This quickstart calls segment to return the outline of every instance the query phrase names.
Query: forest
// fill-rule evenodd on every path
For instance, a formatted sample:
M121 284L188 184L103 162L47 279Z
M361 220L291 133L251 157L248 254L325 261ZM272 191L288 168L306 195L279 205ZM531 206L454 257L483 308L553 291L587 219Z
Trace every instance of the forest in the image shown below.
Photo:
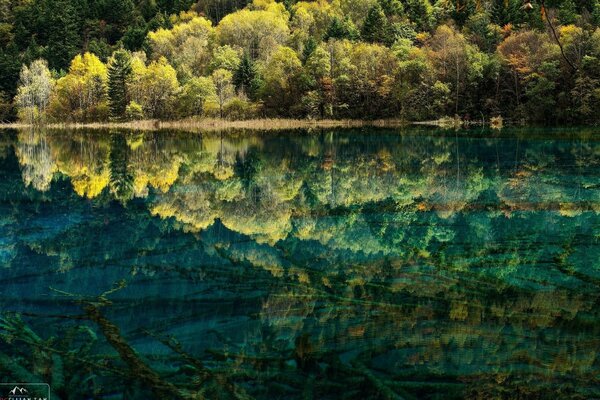
M319 0L315 1L229 0L0 0L0 120L32 123L132 121L146 119L171 120L208 117L235 120L255 118L368 119L390 118L409 121L433 120L446 116L479 121L499 116L515 124L597 124L600 120L600 0L435 0Z

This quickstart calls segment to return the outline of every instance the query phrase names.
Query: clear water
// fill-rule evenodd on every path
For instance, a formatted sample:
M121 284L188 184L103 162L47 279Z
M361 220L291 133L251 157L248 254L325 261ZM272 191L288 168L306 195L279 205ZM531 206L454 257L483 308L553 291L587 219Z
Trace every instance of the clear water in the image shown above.
M74 132L0 131L0 377L3 382L43 382L51 384L54 399L147 399L151 398L264 399L305 399L600 398L600 130L542 129L455 132L421 128L400 130L348 130L226 133L79 131Z

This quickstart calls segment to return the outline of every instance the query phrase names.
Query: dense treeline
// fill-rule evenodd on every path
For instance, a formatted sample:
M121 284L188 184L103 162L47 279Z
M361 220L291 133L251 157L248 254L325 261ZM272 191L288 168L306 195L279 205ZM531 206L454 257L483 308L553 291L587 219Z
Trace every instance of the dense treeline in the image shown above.
M388 117L420 120L455 114L468 120L499 115L516 122L577 123L600 123L600 0L533 1L511 0L323 0L308 2L257 0L246 6L245 1L150 1L23 0L0 2L0 16L2 117L9 118L11 97L20 118L30 121L98 121L151 118L170 119L198 116L217 116L235 119L266 116L333 118L371 118Z

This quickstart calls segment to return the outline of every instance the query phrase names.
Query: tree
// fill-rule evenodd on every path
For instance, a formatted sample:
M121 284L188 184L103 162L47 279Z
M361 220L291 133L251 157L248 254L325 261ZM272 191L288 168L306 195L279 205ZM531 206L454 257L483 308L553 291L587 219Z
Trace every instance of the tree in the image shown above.
M379 4L380 4L384 12L387 17L398 17L404 14L404 6L400 0L379 0Z
M308 77L308 84L312 90L307 93L302 100L302 101L310 116L332 116L333 112L333 82L331 78L331 65L329 52L321 46L318 46L307 59L305 63L305 70Z
M306 44L309 40L319 41L324 35L332 19L337 15L338 11L335 4L326 0L318 0L316 1L302 1L298 2L292 7L290 24L292 35L290 42L290 46L300 51L302 46Z
M492 21L500 26L505 26L509 24L516 26L522 24L525 20L526 14L522 11L523 4L523 0L493 0L491 12Z
M23 66L20 75L19 85L15 99L15 102L19 108L18 112L21 119L31 123L44 118L46 110L49 104L51 93L54 87L54 83L46 61L41 59L35 61L29 66Z
M151 118L166 118L172 115L175 100L180 88L175 69L169 64L165 57L163 57L158 60L152 62L146 67L141 60L133 58L132 67L132 76L129 88L132 99L138 104L142 105L145 115Z
M388 43L389 39L388 35L389 31L389 24L387 19L380 4L376 3L368 12L363 25L361 35L364 40L373 43Z
M442 25L437 28L429 44L430 51L429 55L440 80L445 83L452 85L454 93L454 113L458 114L460 106L460 95L465 90L469 81L476 76L481 74L482 64L482 55L473 45L469 44L464 36L453 28L447 25Z
M238 93L242 93L246 95L252 100L255 96L259 85L256 68L254 63L248 54L245 52L233 76L233 83Z
M45 27L47 30L47 45L46 57L51 68L60 69L66 69L72 59L77 53L81 47L81 36L79 30L82 25L72 1L62 0L46 0L42 3L44 8L44 14L40 16L45 22Z
M559 16L560 22L564 25L572 24L576 22L577 16L577 8L573 0L562 0L559 9Z
M395 109L395 105L392 100L392 92L395 85L395 77L397 66L397 59L387 47L378 44L358 43L352 46L349 56L350 66L346 90L346 101L352 110L352 114L369 117L385 115Z
M79 121L104 120L108 118L109 113L107 91L107 67L96 56L90 53L76 56L71 63L68 74L56 82L56 96L54 96L49 110L53 117L62 120L66 117Z
M266 7L253 10L246 8L228 15L223 18L217 27L220 43L240 47L254 59L261 58L265 59L280 45L286 42L290 34L290 30L288 25L289 15L283 4L270 1L265 1Z
M119 50L114 53L108 65L108 91L111 116L116 119L122 119L125 115L126 108L129 102L129 97L127 89L127 84L132 72L131 61L131 56L126 50Z
M325 34L324 39L327 40L331 38L336 39L343 39L356 40L360 37L360 33L356 27L353 23L349 18L342 19L336 16L334 16L331 21L330 25L329 25Z
M218 101L219 107L219 114L222 119L223 117L223 110L224 106L229 99L234 96L234 87L232 84L233 75L230 71L223 69L218 69L213 72L212 77L214 84Z
M110 189L116 199L124 203L132 198L134 193L133 183L135 179L129 170L129 148L126 141L125 136L122 132L111 132L110 159Z
M339 2L340 16L343 18L348 18L356 27L361 27L364 20L366 16L369 11L379 0L338 0Z
M129 26L134 19L135 15L135 5L133 0L105 0L100 2L99 3L99 14L105 19L108 24L107 41L111 44L116 43L123 35L127 30Z
M206 110L206 105L210 103L218 104L217 90L212 77L199 77L190 79L183 87L181 95L179 100L179 104L181 115L185 117L204 114Z
M194 76L198 76L206 72L212 57L210 49L214 34L214 29L210 21L193 13L181 13L172 29L161 28L148 34L148 40L151 51L150 58L158 61L162 56L174 67L178 74L178 78L184 81Z
M261 97L265 102L266 106L272 110L280 113L289 114L295 102L299 95L298 79L302 70L302 64L298 56L294 50L288 47L280 46L273 53L266 64L263 65L261 74L264 78L264 84L261 88Z
M589 32L585 31L580 27L573 25L568 25L559 27L559 37L563 50L564 56L578 69L587 51L590 46L590 37Z
M212 59L210 62L209 67L210 71L222 68L233 72L237 69L241 61L237 51L230 46L226 45L217 47L213 52Z
M6 46L0 46L0 72L0 90L10 95L11 99L16 94L16 87L19 80L19 75L21 68L21 58L17 47L15 43L11 43L5 47Z
M593 22L596 26L600 26L600 0L595 0L593 1L592 10L592 16Z
M498 53L504 65L508 68L512 78L506 82L508 89L514 93L516 106L520 106L523 93L523 86L531 75L537 73L545 62L557 61L560 53L557 45L551 43L546 35L536 32L528 30L524 30L509 36L498 46Z
M417 25L418 29L423 30L430 30L433 26L435 21L434 8L429 0L406 0L404 4L405 4L404 9L407 15L411 21Z

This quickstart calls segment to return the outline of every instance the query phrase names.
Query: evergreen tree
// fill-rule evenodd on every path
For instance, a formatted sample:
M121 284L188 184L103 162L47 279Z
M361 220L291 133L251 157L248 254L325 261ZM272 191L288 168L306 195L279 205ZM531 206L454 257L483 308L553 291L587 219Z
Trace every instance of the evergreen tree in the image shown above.
M134 193L134 189L133 185L134 177L129 170L129 148L124 134L120 132L113 132L111 136L110 158L109 162L110 172L110 189L116 199L124 203L132 198Z
M402 15L404 11L404 8L402 4L399 0L379 0L379 4L380 4L384 12L387 17L393 17Z
M387 43L388 39L389 25L386 17L380 4L378 3L371 7L365 19L362 30L362 38L363 40L375 43Z
M135 5L132 0L105 0L102 8L101 9L101 14L108 24L107 29L107 41L112 44L116 43L128 29L134 20L135 14Z
M522 24L526 15L522 10L523 2L520 0L494 0L491 14L492 20L496 25L504 26L508 24L517 25Z
M47 41L47 50L46 59L48 60L50 68L66 70L74 56L81 50L81 37L79 28L82 24L75 9L70 1L62 0L47 0L43 12L48 13L42 17L45 19L48 34Z
M235 85L236 91L245 93L249 98L253 99L257 88L257 75L255 66L248 53L244 53L239 65L234 74L233 79L233 84Z
M19 74L21 67L21 63L17 46L13 43L5 48L0 48L0 91L7 93L12 97L16 92L16 86L19 79Z
M116 119L124 118L127 105L129 101L127 90L127 82L128 78L132 72L131 61L131 57L127 51L123 50L119 50L114 53L108 65L108 91L111 116Z
M404 0L404 9L408 17L412 22L416 24L418 30L428 30L432 28L435 21L434 8L429 0Z
M575 23L577 16L577 8L575 2L572 0L563 0L559 8L559 16L560 22L564 25L571 24Z
M592 9L592 13L593 23L596 25L600 25L600 0L596 0L593 2Z
M360 35L358 31L350 19L347 18L343 20L335 16L332 20L326 32L324 39L327 40L331 38L338 39L345 39L354 40L358 39Z
M305 62L315 50L317 48L317 44L313 37L310 37L305 43L302 55L302 61Z

